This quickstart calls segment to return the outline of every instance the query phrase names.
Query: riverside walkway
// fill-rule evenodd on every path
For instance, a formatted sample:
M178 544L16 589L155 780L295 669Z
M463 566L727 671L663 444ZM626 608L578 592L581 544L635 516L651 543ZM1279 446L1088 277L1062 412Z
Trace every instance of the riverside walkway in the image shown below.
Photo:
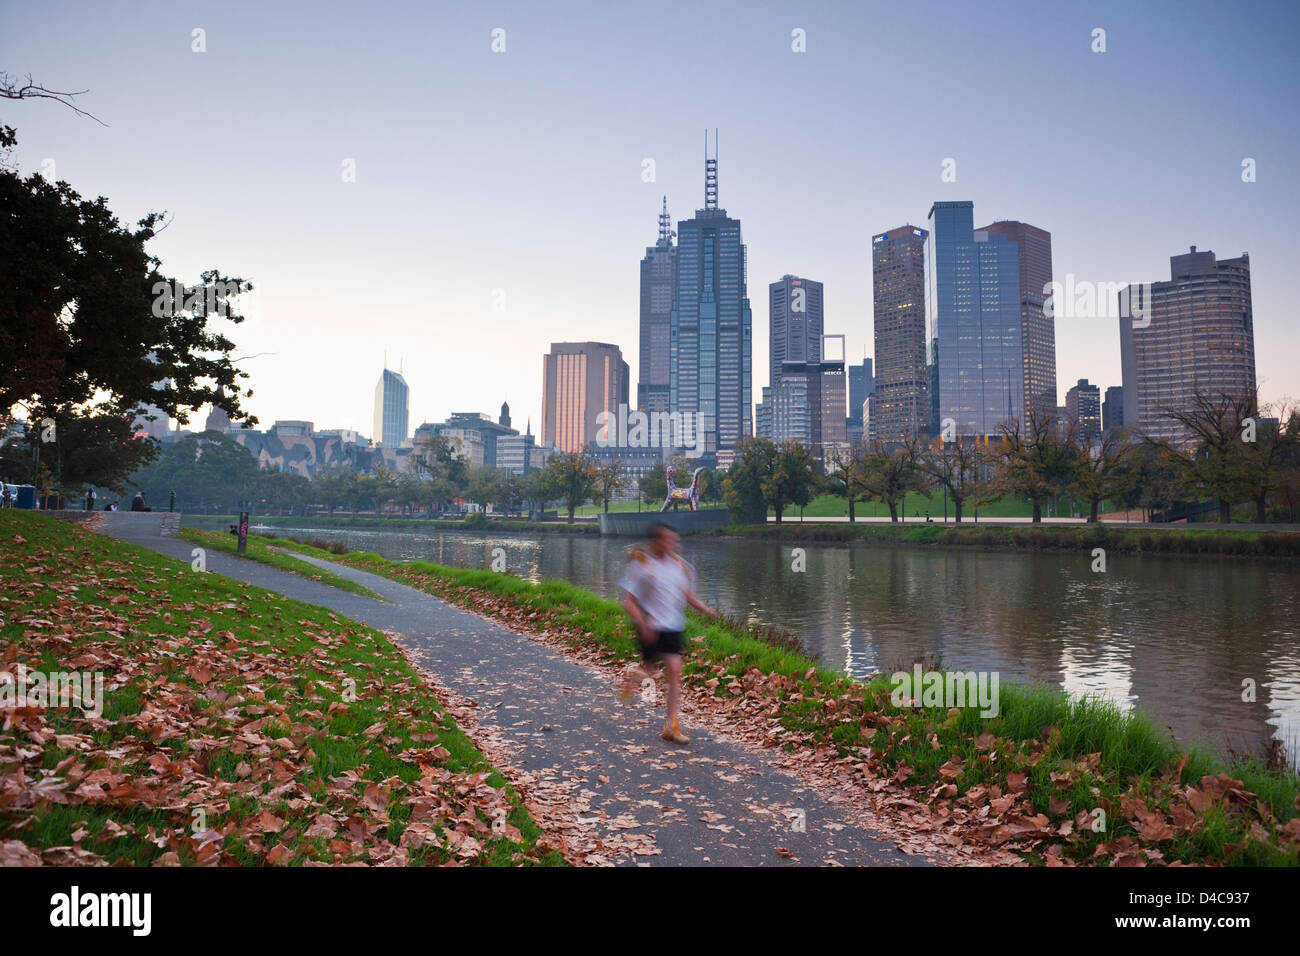
M899 850L901 835L861 825L833 791L827 797L775 763L781 753L726 739L691 722L688 708L682 721L694 740L683 749L660 740L663 710L635 699L621 702L607 673L503 626L387 578L324 561L312 561L381 595L388 604L210 548L206 554L208 571L316 605L389 633L444 688L473 703L477 726L505 748L505 758L488 751L502 771L529 794L544 794L557 815L545 813L539 821L554 833L554 820L569 816L558 828L570 845L591 845L586 862L664 865L918 865L927 859ZM153 522L105 522L104 533L189 563L193 544L161 534Z

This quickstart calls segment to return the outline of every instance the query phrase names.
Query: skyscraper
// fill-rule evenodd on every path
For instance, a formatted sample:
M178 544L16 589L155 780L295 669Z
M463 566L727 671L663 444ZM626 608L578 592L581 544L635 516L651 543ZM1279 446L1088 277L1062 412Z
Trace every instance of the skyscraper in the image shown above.
M673 300L676 286L677 251L673 243L673 233L665 196L659 218L659 236L655 246L647 247L645 256L641 261L639 363L639 375L637 393L637 408L645 412L669 412L671 351L669 342Z
M850 423L862 427L862 404L869 395L874 394L874 383L873 362L871 358L864 357L861 363L849 366L847 372L849 379L849 403L848 418Z
M779 444L786 441L795 441L811 449L813 445L813 423L815 404L810 399L808 378L801 375L795 375L781 381L778 385L765 387L761 390L762 400L756 410L758 435Z
M1002 235L1017 244L1020 281L1020 302L1023 393L1027 404L1045 413L1053 411L1057 402L1056 364L1054 318L1044 308L1048 288L1052 280L1051 234L1045 230L1019 221L998 221L979 231Z
M1105 391L1102 409L1102 423L1103 431L1124 426L1123 391L1122 386L1108 386Z
M1189 253L1171 257L1171 280L1129 287L1121 293L1120 325L1125 425L1155 439L1184 442L1193 436L1166 415L1170 410L1190 410L1198 392L1214 400L1255 395L1256 381L1249 255L1218 261L1212 251L1199 252L1191 245Z
M957 435L996 435L1007 420L1024 421L1024 385L1018 244L1000 234L974 230L972 201L935 202L928 216L933 221L931 258L935 292L934 304L938 345L939 413L941 429L944 420L953 419Z
M718 205L716 143L714 159L706 158L705 205L692 218L678 223L677 283L670 324L670 411L691 416L703 432L703 456L716 461L718 451L730 451L741 438L752 434L752 315L747 295L746 254L739 220L731 219Z
M1101 409L1101 395L1099 386L1090 384L1087 379L1079 379L1076 385L1067 390L1065 407L1068 418L1077 423L1079 437L1087 441L1094 441L1100 437L1102 428Z
M385 448L398 449L407 442L409 419L409 387L401 374L385 368L376 386L375 395L372 441Z
M781 380L784 364L799 365L820 363L822 356L822 337L824 333L824 320L823 283L787 274L769 286L770 344L769 381L774 387Z
M629 397L629 368L616 345L593 342L552 343L551 352L544 357L541 445L575 453L584 450L587 445L596 441L599 428L598 416L604 411L618 416L620 404L626 405Z
M889 443L901 442L923 431L928 418L928 380L926 364L925 247L927 232L908 224L874 236L872 243L874 321L874 368L875 390L872 396L870 429L873 439Z
M822 283L788 274L769 285L770 353L769 370L771 385L763 391L764 402L775 402L787 407L794 401L806 401L809 407L805 437L802 420L774 409L770 418L773 440L799 440L819 457L823 456L825 444L845 441L846 427L845 413L846 395L843 355L833 362L827 362L824 345L824 291ZM779 423L783 422L794 423L783 432Z

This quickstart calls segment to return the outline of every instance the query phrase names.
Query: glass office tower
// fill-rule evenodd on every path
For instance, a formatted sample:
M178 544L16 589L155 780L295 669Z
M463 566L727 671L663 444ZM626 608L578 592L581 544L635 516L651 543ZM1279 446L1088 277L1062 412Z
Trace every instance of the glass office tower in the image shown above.
M375 394L372 441L383 447L395 449L402 447L406 443L409 432L409 387L401 374L385 368L376 387Z
M952 418L958 435L997 435L1007 420L1024 421L1024 388L1018 244L1002 235L973 230L973 202L937 202L931 208L931 268L933 276L935 321L938 346L939 421Z
M889 444L904 442L926 430L929 417L929 381L926 358L926 294L925 247L927 232L909 224L875 235L872 241L874 356L874 390L872 394L871 419L866 427L870 438Z
M677 283L670 324L670 410L687 415L702 429L704 455L715 462L718 451L729 451L741 438L752 434L752 397L751 312L746 283L746 248L741 237L741 223L717 207L717 160L706 160L706 205L691 219L678 222Z
M637 389L637 408L646 412L666 412L670 410L670 349L669 344L672 304L676 286L676 249L665 197L659 220L659 236L655 246L648 247L640 266L640 306L639 377Z

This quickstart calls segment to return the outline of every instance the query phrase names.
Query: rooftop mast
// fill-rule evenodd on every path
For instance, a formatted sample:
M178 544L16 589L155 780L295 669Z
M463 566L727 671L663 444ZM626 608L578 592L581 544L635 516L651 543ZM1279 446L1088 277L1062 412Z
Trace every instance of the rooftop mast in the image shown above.
M718 209L718 132L715 127L714 158L708 158L708 149L707 128L705 134L706 172L705 209Z

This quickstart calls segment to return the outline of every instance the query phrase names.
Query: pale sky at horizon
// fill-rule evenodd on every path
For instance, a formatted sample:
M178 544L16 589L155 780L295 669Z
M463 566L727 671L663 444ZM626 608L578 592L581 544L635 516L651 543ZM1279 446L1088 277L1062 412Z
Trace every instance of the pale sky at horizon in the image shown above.
M845 333L850 361L872 354L870 235L910 222L922 228L934 200L973 200L976 224L1018 218L1052 232L1054 278L1111 283L1168 279L1170 257L1195 245L1225 258L1251 253L1257 373L1266 400L1300 396L1300 330L1287 286L1300 259L1300 141L1296 121L1298 5L1289 3L1085 3L1058 10L1044 4L578 3L22 3L0 0L0 69L58 89L89 89L77 102L109 125L105 128L49 101L3 102L0 121L18 128L17 161L25 174L47 161L84 196L104 195L123 223L166 209L175 220L150 246L168 272L192 280L206 267L249 278L259 288L256 320L230 332L247 361L260 428L285 418L370 434L374 391L385 353L411 385L411 427L463 410L495 414L507 399L517 426L539 431L542 357L554 340L618 343L637 381L640 259L654 239L662 195L676 222L703 205L704 129L720 128L720 205L743 223L754 324L754 401L767 380L768 284L791 272L824 282L827 333ZM1084 376L1103 388L1121 383L1117 320L1057 318L1058 393ZM1242 183L1242 158L1257 161L1257 182ZM941 162L956 159L957 182L940 182ZM791 51L792 29L806 30L807 53ZM1106 29L1106 53L1090 51L1095 27ZM492 29L505 29L506 53L492 53ZM193 29L206 30L206 53L191 52ZM654 158L657 182L642 181L643 158ZM356 183L341 181L344 160L356 160ZM495 289L505 291L506 312L492 311Z

